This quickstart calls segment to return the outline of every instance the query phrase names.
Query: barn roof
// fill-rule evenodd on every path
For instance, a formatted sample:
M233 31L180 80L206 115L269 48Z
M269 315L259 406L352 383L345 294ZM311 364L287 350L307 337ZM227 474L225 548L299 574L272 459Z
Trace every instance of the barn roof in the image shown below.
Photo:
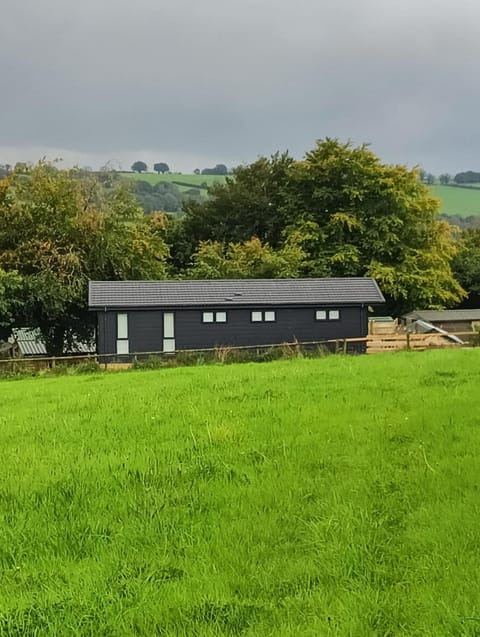
M437 311L433 310L419 310L408 313L402 317L409 321L421 319L428 322L435 322L442 321L446 322L451 321L480 321L480 309L458 309L454 310L441 310Z
M344 278L272 279L200 280L166 281L91 281L89 285L89 305L91 309L118 308L232 306L325 305L376 304L385 303L384 298L374 278L360 277Z
M18 346L22 356L46 356L47 354L46 348L42 338L40 330L33 328L17 328L12 331L13 340ZM84 343L76 340L71 348L69 348L68 353L91 353L95 352L95 346L91 343Z

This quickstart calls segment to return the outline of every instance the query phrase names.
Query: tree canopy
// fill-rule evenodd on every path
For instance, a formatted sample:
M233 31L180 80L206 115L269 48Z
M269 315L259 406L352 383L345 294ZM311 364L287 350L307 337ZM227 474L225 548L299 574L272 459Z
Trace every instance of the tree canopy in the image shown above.
M155 172L164 174L165 173L169 172L170 169L167 163L163 162L158 162L153 165L153 168Z
M134 173L135 172L141 173L147 171L147 167L148 168L146 163L142 161L137 161L132 164L131 169Z
M177 233L178 249L173 245L173 257L177 266L186 267L195 253L200 241L218 241L224 244L247 242L254 236L274 249L281 250L294 232L296 243L304 252L303 274L307 276L375 276L389 299L389 310L399 312L418 307L438 307L458 303L464 292L453 276L451 265L456 249L449 224L438 220L439 203L419 180L417 170L409 170L405 166L383 164L367 145L357 146L332 139L319 140L303 161L295 161L286 153L258 159L255 163L235 169L234 177L212 187L209 199L204 202L191 202L185 205L186 214Z
M93 318L87 311L87 288L89 279L116 280L164 278L166 274L165 262L168 250L163 239L164 225L158 216L146 218L128 189L128 184L118 182L108 189L94 176L85 176L74 170L59 170L50 164L42 162L26 171L13 171L0 182L0 321L8 326L40 328L49 354L58 354L75 339L87 339L92 333ZM16 298L22 298L22 304L15 303Z

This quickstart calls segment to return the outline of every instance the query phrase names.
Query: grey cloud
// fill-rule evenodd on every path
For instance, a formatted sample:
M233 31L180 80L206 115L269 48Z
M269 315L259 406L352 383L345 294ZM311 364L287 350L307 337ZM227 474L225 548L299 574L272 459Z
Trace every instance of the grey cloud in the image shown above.
M425 164L432 171L453 170L475 160L476 134L474 124L480 90L472 76L479 49L477 30L480 8L473 0L460 0L454 6L432 1L328 0L242 0L165 1L161 0L114 1L26 0L21 3L8 1L0 25L0 64L2 75L2 118L0 122L0 147L51 147L94 156L100 153L128 155L128 151L178 153L195 157L253 159L259 154L287 148L299 156L319 138L327 135L372 143L373 149L388 161Z

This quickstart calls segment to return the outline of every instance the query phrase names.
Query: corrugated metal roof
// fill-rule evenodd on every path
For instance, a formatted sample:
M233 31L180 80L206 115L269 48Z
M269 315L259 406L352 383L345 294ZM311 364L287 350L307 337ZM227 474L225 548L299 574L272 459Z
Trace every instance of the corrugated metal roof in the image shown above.
M403 318L410 320L415 320L420 319L428 322L447 321L480 321L480 309L458 309L454 310L441 310L437 311L433 310L419 310L408 313Z
M18 344L20 351L23 356L46 356L47 354L44 342L43 341L39 329L19 328L12 331L14 341ZM95 345L81 342L75 342L68 352L73 354L80 353L84 353L86 354L95 352Z
M274 279L204 280L174 281L91 281L89 285L89 305L91 309L139 307L245 306L251 306L320 304L324 305L373 304L384 303L384 298L374 279L361 277L344 278Z

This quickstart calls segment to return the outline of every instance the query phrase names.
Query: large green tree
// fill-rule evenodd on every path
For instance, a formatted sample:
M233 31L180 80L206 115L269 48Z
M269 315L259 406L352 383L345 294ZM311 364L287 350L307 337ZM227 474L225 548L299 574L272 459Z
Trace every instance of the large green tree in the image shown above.
M470 229L462 232L458 239L458 251L453 261L453 269L456 277L460 283L468 293L469 297L468 301L470 306L478 307L480 304L480 229Z
M181 268L194 254L199 241L244 242L255 236L275 249L282 249L287 238L294 232L306 255L302 272L308 276L375 276L389 299L389 310L397 313L417 307L439 307L458 303L464 293L452 274L451 263L456 247L448 225L438 220L439 203L419 180L417 170L409 170L405 166L384 164L366 145L358 146L333 139L319 140L303 161L296 162L287 154L264 158L236 170L234 177L210 190L210 197L206 202L188 204L180 229L175 230L180 250L173 247L174 264Z
M85 339L92 335L93 318L87 311L87 291L89 279L112 280L162 278L166 275L166 259L168 250L163 239L164 227L157 217L146 218L132 196L127 185L121 182L107 188L93 175L87 176L75 170L59 170L53 165L43 162L25 171L14 171L0 182L0 267L7 275L20 277L21 291L13 289L8 306L12 308L12 295L17 293L23 302L15 307L13 320L4 319L10 326L39 327L49 353L57 356L76 339Z

